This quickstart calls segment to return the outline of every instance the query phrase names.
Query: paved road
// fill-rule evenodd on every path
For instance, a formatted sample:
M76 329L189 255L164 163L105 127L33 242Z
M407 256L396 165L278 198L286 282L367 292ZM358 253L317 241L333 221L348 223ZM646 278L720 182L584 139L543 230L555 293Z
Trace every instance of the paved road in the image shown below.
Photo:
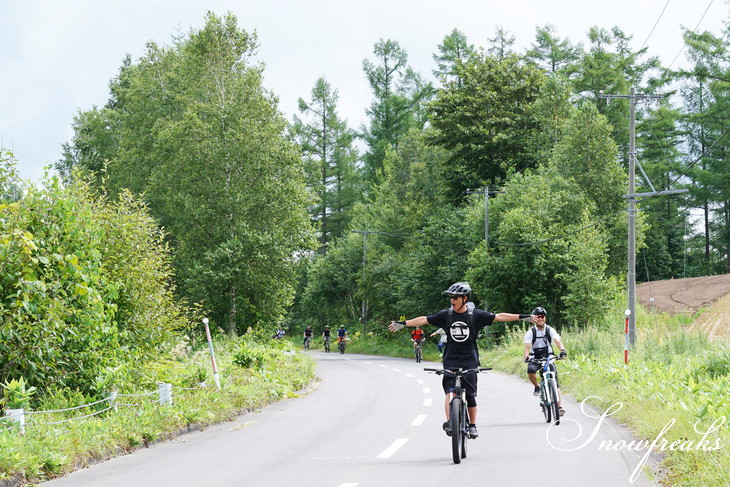
M578 486L605 487L654 485L641 476L632 483L632 474L640 462L636 453L620 448L610 451L598 448L602 441L622 439L617 429L581 412L580 406L565 401L566 414L561 425L550 427L544 421L530 386L520 378L489 372L480 375L480 438L469 442L468 456L459 466L452 463L449 440L440 428L445 416L439 376L423 372L423 368L439 365L392 358L313 352L319 359L320 386L305 398L284 401L234 421L182 436L175 440L111 460L46 483L47 487L211 486L382 487L455 485L462 482L480 486Z

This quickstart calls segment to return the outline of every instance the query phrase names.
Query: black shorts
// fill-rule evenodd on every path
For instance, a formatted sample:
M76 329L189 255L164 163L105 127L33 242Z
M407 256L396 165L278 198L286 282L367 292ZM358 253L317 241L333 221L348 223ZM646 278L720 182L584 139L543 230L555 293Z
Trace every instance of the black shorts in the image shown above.
M532 363L528 363L528 367L527 370L528 374L536 374L540 369L540 364ZM550 367L554 374L556 381L556 385L558 388L560 387L557 368L556 368L554 364L550 364Z
M476 407L477 403L476 401L477 393L477 385L478 373L472 373L463 377L461 381L462 386L465 390L466 401L469 407ZM455 386L456 378L448 375L444 375L442 381L443 390L446 395L452 392Z

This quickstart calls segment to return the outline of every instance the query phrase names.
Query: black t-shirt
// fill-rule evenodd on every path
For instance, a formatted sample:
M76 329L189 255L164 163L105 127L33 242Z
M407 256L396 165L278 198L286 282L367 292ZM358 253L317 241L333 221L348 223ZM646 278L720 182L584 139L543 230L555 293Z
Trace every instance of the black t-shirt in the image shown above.
M472 368L478 366L477 340L480 331L494 321L495 314L483 310L475 309L472 316L472 325L468 326L468 312L461 313L453 312L450 327L449 322L448 309L429 315L427 319L429 324L442 328L446 331L447 342L443 360L444 368Z

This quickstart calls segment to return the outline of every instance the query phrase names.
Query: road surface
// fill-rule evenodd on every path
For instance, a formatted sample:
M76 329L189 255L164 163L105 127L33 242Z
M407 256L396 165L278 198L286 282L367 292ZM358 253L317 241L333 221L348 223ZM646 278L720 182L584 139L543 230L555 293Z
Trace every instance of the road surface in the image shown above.
M174 440L110 460L42 484L47 487L212 486L378 487L468 485L509 487L514 486L608 487L653 485L641 473L639 454L624 447L620 431L594 417L602 413L583 413L579 404L563 401L567 413L559 427L546 424L530 385L521 378L490 372L479 375L479 439L469 441L468 456L458 466L451 461L450 440L440 428L445 418L441 377L424 372L423 367L436 367L440 364L393 358L331 353L311 352L318 357L321 384L306 397L284 401L233 421L181 436Z

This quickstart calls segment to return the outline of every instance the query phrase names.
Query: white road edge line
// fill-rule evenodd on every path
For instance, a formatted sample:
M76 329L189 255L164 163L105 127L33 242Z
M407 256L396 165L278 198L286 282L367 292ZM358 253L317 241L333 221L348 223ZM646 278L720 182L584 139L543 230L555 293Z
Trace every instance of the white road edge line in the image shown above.
M428 415L418 415L414 420L412 424L410 425L415 426L421 426L425 420L427 416Z
M394 454L408 441L408 438L398 438L385 450L381 454L376 457L379 459L383 459L390 458Z

